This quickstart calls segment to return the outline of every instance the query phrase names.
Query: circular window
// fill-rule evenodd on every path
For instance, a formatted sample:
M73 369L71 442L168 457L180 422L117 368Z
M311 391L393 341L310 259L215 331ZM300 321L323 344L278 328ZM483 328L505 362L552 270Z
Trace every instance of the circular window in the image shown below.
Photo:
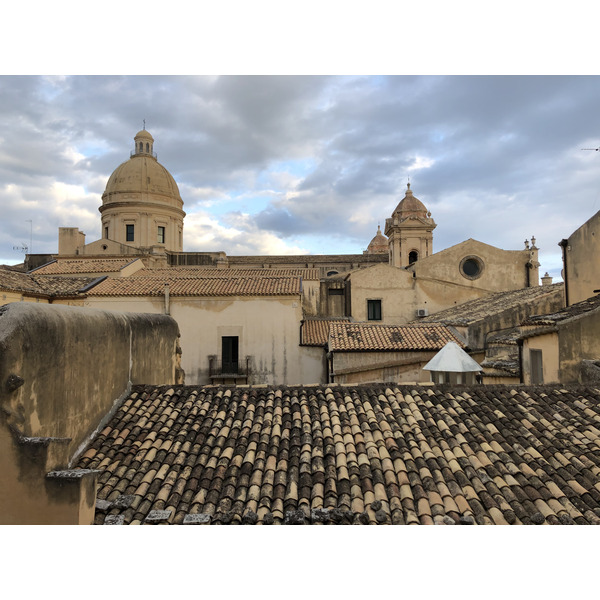
M482 260L478 257L474 256L468 256L463 258L460 264L460 272L465 278L473 280L479 278L482 274L484 269L484 265Z

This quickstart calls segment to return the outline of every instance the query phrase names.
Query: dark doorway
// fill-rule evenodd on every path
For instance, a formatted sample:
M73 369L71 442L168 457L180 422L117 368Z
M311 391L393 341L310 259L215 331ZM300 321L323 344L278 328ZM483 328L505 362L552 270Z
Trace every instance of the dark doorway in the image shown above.
M239 338L236 336L222 336L222 373L229 373L233 374L238 373L239 365Z

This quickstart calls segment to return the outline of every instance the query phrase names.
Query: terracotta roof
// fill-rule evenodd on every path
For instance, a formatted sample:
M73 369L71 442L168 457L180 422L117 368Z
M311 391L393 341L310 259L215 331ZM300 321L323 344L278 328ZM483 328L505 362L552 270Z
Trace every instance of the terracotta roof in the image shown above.
M528 302L550 294L556 294L563 289L564 283L559 283L547 286L538 286L511 291L494 293L484 297L475 299L417 320L424 323L434 322L457 326L466 326L514 307L518 307Z
M218 277L188 277L166 276L164 278L146 277L108 278L87 292L89 296L163 296L165 289L165 284L169 283L169 296L210 296L297 295L301 293L301 279L297 277L234 277L230 276Z
M94 277L66 277L46 275L39 275L37 273L26 273L3 269L0 269L0 289L25 294L30 294L38 296L50 297L71 296L80 293L82 289L98 279Z
M330 323L349 322L349 319L345 317L340 317L338 318L318 318L306 319L302 325L301 332L301 345L308 346L325 346L328 342Z
M461 348L465 348L462 340L444 325L435 324L393 325L374 325L363 323L331 323L329 341L329 351L380 351L423 350L440 350L449 341L457 342Z
M341 255L261 255L227 256L230 265L243 264L266 264L270 265L277 264L300 264L308 265L312 264L333 265L337 263L370 263L389 262L388 255L374 254L343 254Z
M110 258L94 259L90 258L74 259L58 259L34 270L35 274L66 274L89 273L101 273L118 272L124 267L137 259L127 258Z
M303 280L320 280L320 273L319 269L313 268L308 269L304 268L284 268L264 269L260 268L250 269L235 268L221 269L214 267L192 267L188 266L178 267L176 266L163 269L153 269L145 268L133 273L130 277L157 277L161 278L168 277L215 277L219 278L228 277L255 277L259 278L272 277L302 277Z
M600 294L583 301L572 305L554 313L550 314L532 316L526 319L522 324L524 326L550 326L555 325L561 321L587 313L600 307Z
M321 386L292 388L136 387L79 458L74 468L99 470L95 523L134 524L272 523L513 524L600 524L600 390L586 388L481 386L449 388L366 386Z

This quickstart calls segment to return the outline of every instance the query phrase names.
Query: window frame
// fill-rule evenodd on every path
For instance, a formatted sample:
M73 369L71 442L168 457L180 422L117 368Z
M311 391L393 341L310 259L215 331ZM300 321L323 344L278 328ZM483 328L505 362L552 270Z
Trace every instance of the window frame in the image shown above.
M530 348L529 352L530 364L530 376L532 385L542 385L544 382L543 355L542 349Z
M459 271L461 275L465 278L469 280L474 280L478 279L483 275L485 268L485 264L483 260L479 256L473 255L467 255L460 261L459 266ZM465 271L465 265L470 263L474 264L477 268L477 272L474 274L470 274Z
M367 321L382 321L382 299L376 299L367 299Z
M135 240L135 224L130 223L126 223L125 241L128 242L134 242Z

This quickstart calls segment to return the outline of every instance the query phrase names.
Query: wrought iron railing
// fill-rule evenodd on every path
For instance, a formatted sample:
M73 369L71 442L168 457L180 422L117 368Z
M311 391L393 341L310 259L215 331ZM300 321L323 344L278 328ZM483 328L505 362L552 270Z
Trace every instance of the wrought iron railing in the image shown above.
M250 357L237 361L223 361L211 356L209 359L209 377L248 377L249 369Z

